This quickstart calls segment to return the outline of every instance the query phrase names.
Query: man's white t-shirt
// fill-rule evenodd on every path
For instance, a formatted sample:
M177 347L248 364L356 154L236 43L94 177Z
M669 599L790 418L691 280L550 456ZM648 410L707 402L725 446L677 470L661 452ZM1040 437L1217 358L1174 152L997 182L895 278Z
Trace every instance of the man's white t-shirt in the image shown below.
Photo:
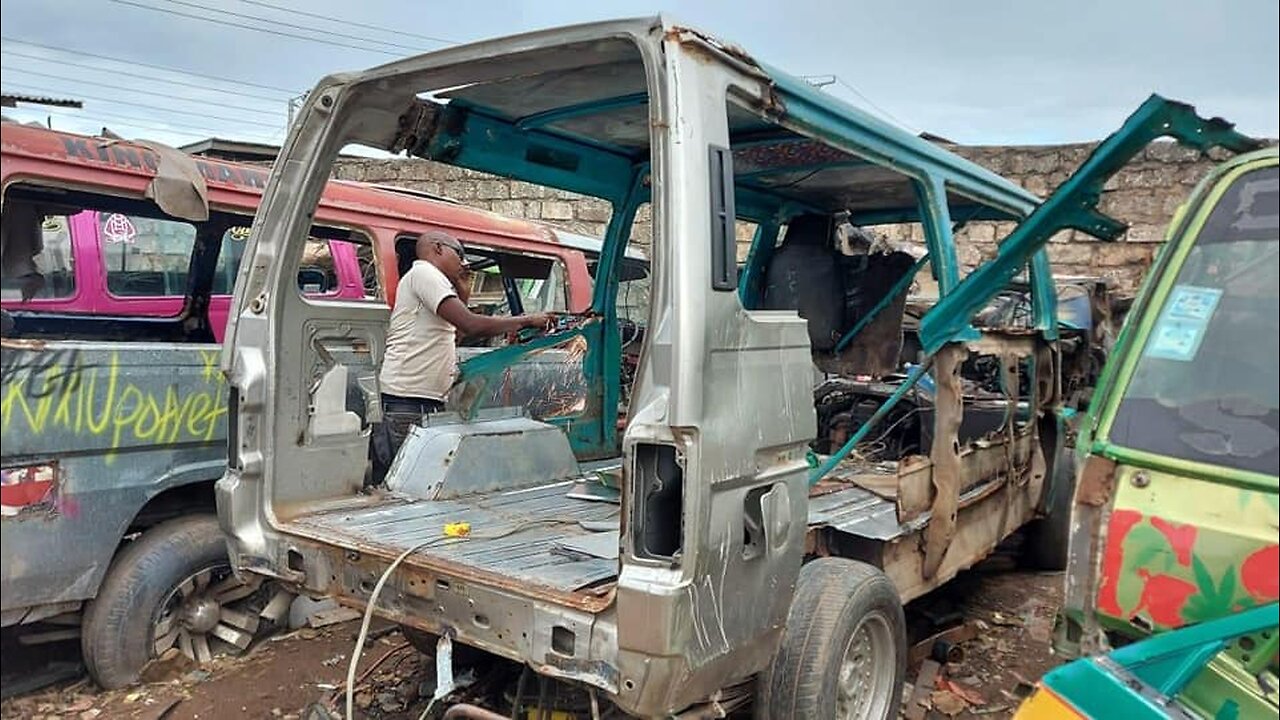
M453 382L457 367L455 327L437 314L438 307L446 299L458 295L445 274L428 261L418 259L400 280L386 338L386 350L379 378L381 393L443 401Z

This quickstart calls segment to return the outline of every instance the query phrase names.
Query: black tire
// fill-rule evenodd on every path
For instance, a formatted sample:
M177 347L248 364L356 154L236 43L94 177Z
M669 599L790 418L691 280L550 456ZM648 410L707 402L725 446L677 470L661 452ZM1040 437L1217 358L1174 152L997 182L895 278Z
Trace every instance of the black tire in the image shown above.
M116 689L136 682L145 666L152 658L153 630L163 603L183 581L202 570L229 565L225 538L214 515L193 515L167 521L149 529L116 556L95 598L89 602L83 620L81 644L84 661L90 675L104 689Z
M1075 484L1075 462L1070 448L1065 448L1058 456L1054 463L1052 485L1055 490L1048 499L1045 516L1029 523L1024 530L1021 557L1023 564L1031 568L1046 571L1063 571L1067 568L1071 517Z
M754 716L761 719L830 720L840 717L838 703L843 664L848 650L853 649L856 631L861 638L865 632L882 638L878 652L883 663L870 662L871 667L884 668L874 685L878 718L898 718L906 667L907 653L904 611L894 585L879 569L865 563L839 558L820 558L802 567L781 644L769 667L758 678Z

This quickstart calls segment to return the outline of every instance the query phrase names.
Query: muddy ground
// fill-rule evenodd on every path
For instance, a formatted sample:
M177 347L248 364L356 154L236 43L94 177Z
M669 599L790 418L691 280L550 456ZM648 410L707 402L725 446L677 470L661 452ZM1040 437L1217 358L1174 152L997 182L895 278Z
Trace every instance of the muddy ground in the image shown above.
M308 720L326 717L313 708L317 703L341 710L343 684L359 623L354 621L319 629L306 628L259 642L242 657L216 659L212 665L199 669L181 657L152 665L145 685L111 692L97 692L86 678L74 679L0 703L0 717L30 720L198 720L233 717ZM1018 570L1009 555L998 555L907 609L912 640L918 643L943 628L969 622L977 636L960 643L960 662L943 665L931 687L915 689L920 664L909 669L903 714L909 717L1009 718L1028 685L1056 663L1048 647L1053 615L1061 596L1061 575ZM426 708L433 686L431 660L415 650L396 629L376 625L358 667L365 679L356 686L357 716L374 720L416 720ZM489 695L511 695L517 679L510 675L504 688L488 688ZM4 673L9 683L15 676L14 656L6 652ZM924 704L913 711L910 706L918 700Z

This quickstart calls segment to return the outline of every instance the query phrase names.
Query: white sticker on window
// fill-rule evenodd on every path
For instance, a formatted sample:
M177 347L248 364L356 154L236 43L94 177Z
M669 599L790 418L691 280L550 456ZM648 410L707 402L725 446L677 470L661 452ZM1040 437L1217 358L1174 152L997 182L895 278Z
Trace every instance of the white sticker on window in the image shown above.
M137 235L137 230L130 218L118 213L112 213L103 224L102 230L107 242L113 244L130 244L134 242Z
M1145 354L1150 357L1186 362L1194 359L1222 294L1222 290L1185 285L1176 285L1173 290L1168 302L1157 323Z

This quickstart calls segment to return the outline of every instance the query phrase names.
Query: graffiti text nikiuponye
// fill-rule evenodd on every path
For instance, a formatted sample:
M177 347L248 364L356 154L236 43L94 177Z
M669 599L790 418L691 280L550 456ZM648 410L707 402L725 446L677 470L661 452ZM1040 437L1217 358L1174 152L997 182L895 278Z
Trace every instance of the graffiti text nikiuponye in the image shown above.
M204 368L198 372L200 380L184 372L164 389L138 386L121 372L118 354L113 353L108 364L87 364L77 351L59 353L55 358L42 358L37 364L30 356L20 360L21 353L6 353L0 409L0 425L7 434L15 423L36 436L53 431L109 440L110 451L138 443L155 444L215 440L227 410L225 384L217 365L217 352L201 351Z

